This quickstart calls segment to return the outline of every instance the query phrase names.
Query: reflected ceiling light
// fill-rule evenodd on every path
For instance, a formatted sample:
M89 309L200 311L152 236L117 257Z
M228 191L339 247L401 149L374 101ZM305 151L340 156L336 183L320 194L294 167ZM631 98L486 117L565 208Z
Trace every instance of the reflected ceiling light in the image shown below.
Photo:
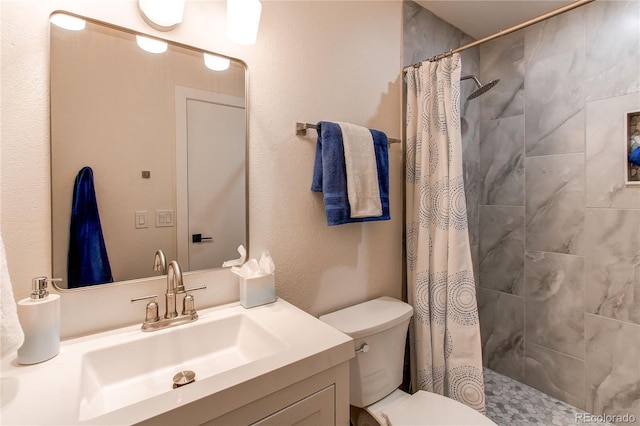
M150 53L164 53L167 49L168 46L166 42L159 40L146 37L138 35L136 35L136 41L139 47L146 51Z
M261 15L262 5L259 0L227 0L227 35L230 40L242 44L255 44Z
M174 28L182 22L185 4L185 0L139 0L138 5L142 16L146 23L157 30L164 31L168 31Z
M50 22L61 28L69 30L76 31L84 30L87 22L83 19L79 18L69 15L61 13L54 13L50 18Z
M204 53L204 62L206 67L214 71L223 71L229 68L230 64L230 60L228 58L224 58L219 56L206 53Z

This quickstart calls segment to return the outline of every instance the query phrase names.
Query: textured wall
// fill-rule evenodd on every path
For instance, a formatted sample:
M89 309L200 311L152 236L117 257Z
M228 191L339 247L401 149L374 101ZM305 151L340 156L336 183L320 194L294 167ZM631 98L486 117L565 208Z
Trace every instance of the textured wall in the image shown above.
M51 274L48 123L48 15L57 8L243 59L249 66L250 200L250 255L257 258L263 249L270 251L277 265L277 292L281 297L316 315L381 295L400 297L402 270L401 230L402 226L402 147L395 145L390 148L391 188L391 221L326 227L321 196L309 191L315 146L315 133L305 137L294 136L295 121L341 120L385 130L390 137L400 138L401 1L308 2L264 1L258 41L255 46L239 46L225 40L224 1L188 1L183 24L171 33L158 33L144 24L137 10L137 2L58 1L2 2L2 66L1 225L16 299L28 295L32 276ZM73 334L141 319L142 307L130 305L128 298L143 287L125 286L65 298L63 323L85 327L62 333ZM209 289L199 297L211 304L228 299L235 289L225 271L208 276ZM160 280L143 284L161 295L163 284ZM92 310L77 305L90 299L101 300Z
M640 372L637 361L640 353L640 188L624 186L625 160L624 113L640 110L640 3L621 1L596 2L480 47L480 67L483 80L501 78L500 84L481 98L480 157L480 308L485 365L595 414L633 414L640 419Z
M385 294L400 298L402 282L402 154L400 145L390 145L390 174L391 221L374 222L327 227L320 194L309 192L315 148L315 130L305 137L294 136L295 121L314 122L324 119L350 122L383 130L391 137L400 139L401 119L401 72L400 67L401 29L401 2L357 1L353 2L331 1L309 2L266 2L255 66L250 61L251 110L250 195L251 237L252 251L258 255L262 249L268 249L274 257L278 270L277 275L278 291L286 299L313 314L319 314Z

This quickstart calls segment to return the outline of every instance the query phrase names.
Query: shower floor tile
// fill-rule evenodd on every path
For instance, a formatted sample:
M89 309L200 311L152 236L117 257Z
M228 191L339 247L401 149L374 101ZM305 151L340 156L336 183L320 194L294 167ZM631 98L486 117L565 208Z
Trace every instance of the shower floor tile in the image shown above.
M580 416L586 414L584 411L565 403L526 385L488 369L484 369L487 416L500 426L548 426L611 425L607 423L591 423L581 420Z

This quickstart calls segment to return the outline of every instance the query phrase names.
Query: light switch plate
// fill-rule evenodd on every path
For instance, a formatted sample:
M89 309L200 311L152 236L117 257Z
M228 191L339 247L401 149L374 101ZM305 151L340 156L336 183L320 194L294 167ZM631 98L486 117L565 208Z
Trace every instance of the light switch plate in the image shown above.
M175 215L173 210L156 210L155 219L155 227L173 227L175 223Z
M135 211L135 228L137 229L148 228L148 211Z

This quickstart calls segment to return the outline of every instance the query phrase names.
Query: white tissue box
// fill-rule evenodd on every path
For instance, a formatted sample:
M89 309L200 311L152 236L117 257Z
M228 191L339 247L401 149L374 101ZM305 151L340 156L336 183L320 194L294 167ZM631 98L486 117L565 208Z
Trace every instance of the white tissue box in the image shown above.
M240 283L240 302L245 308L249 308L277 301L276 300L275 287L275 274L270 274L264 276L251 278L239 277Z

